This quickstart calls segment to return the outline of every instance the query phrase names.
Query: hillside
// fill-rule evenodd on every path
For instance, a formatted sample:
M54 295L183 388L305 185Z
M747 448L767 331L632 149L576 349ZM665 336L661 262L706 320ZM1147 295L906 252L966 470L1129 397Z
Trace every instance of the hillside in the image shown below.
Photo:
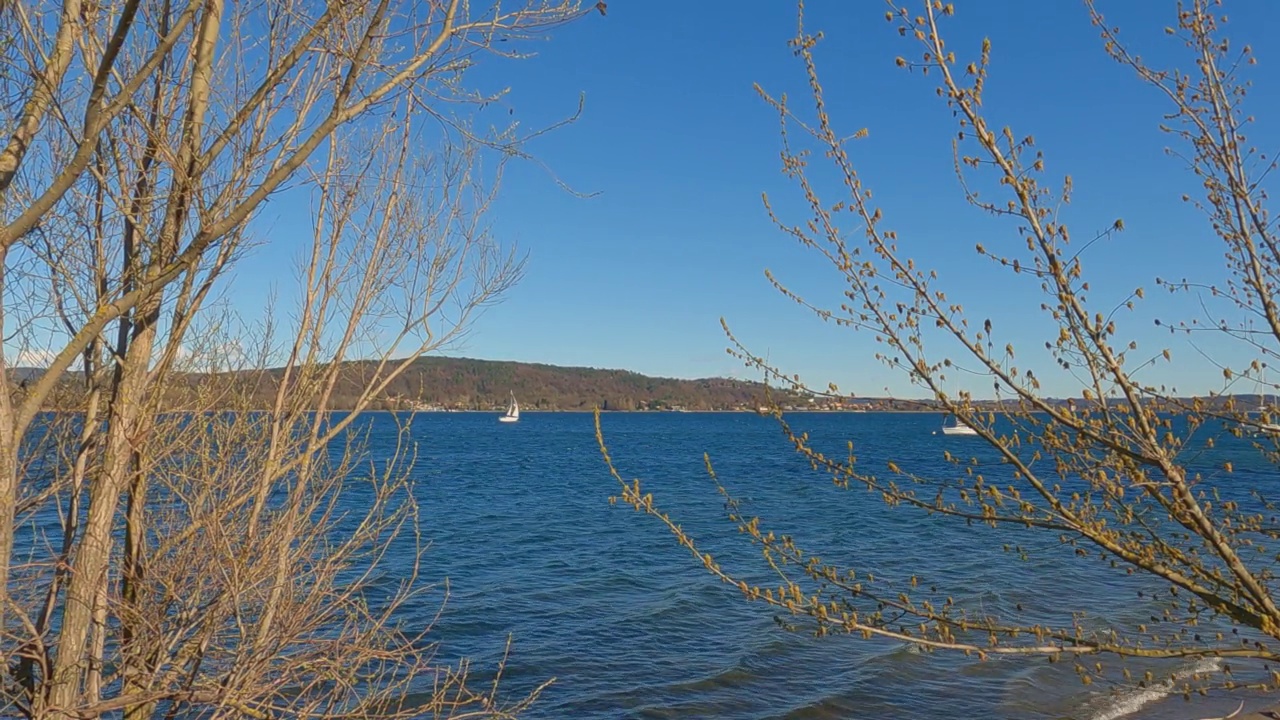
M492 409L506 407L510 392L515 394L524 410L590 410L598 406L605 410L664 410L668 409L711 410L754 409L762 402L765 390L763 384L722 378L710 378L693 380L651 377L628 371L460 358L422 357L388 387L377 407L388 409L428 408L433 409ZM371 363L347 362L335 399L337 408L349 407L361 379L372 372ZM256 385L255 396L265 405L279 372L269 371L249 381ZM787 405L802 402L792 394L778 398Z
M763 401L765 387L758 383L719 378L689 380L651 377L628 371L456 358L426 357L420 359L386 391L388 401L460 409L487 409L506 406L510 392L515 394L523 408L534 410L589 410L597 406L605 410L659 410L677 408L692 410L717 410L755 407Z
M766 389L762 383L722 378L686 379L652 377L629 371L462 358L422 357L392 383L373 406L378 409L416 409L497 410L505 407L510 393L515 394L524 410L590 411L597 406L608 411L673 410L753 410L763 403ZM784 393L771 389L772 398L788 410L938 411L935 401L880 397L820 398L810 399L795 393ZM233 387L254 406L269 407L280 370L265 370L208 376L190 375L174 389L173 402L185 406L182 396L209 382L224 388ZM363 379L373 374L373 363L355 361L346 363L335 395L334 409L351 408ZM1202 397L1206 409L1220 410L1232 399L1238 408L1257 408L1265 399L1257 395ZM75 407L82 387L74 373L68 376L51 402L56 407ZM13 390L18 391L43 371L36 368L13 368L9 371ZM1003 409L996 402L978 401L977 406L996 411ZM1068 403L1066 399L1047 399L1050 404Z

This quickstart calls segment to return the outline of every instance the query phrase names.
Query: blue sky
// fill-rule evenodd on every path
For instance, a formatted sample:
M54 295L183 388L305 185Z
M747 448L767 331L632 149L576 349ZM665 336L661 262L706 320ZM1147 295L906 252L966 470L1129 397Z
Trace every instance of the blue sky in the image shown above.
M755 375L727 356L718 318L724 317L752 349L820 387L831 381L858 395L919 395L903 378L873 360L876 345L870 333L831 329L777 294L764 279L765 267L822 300L839 297L840 285L822 259L802 250L771 226L759 198L766 191L784 211L799 209L796 192L779 176L777 117L753 92L752 82L807 102L802 68L785 45L796 27L792 2L612 0L607 12L553 32L530 59L486 63L472 79L488 90L510 87L505 106L530 129L570 115L585 95L581 120L531 143L529 149L562 180L591 198L568 194L536 163L510 165L493 221L495 232L529 253L527 276L502 303L486 312L451 355L628 369L665 376ZM1035 137L1047 160L1049 179L1073 175L1076 195L1066 217L1078 239L1125 219L1126 232L1092 247L1084 258L1100 308L1143 286L1151 298L1122 323L1122 333L1153 353L1169 345L1177 361L1151 377L1189 393L1221 388L1221 373L1183 340L1160 333L1151 318L1194 314L1193 298L1172 298L1153 292L1155 276L1222 280L1221 248L1204 219L1178 198L1197 186L1163 150L1170 140L1155 129L1168 107L1162 97L1105 56L1082 2L960 1L947 29L950 49L973 58L984 35L994 43L986 106L992 122ZM833 117L849 133L865 126L870 138L854 145L853 156L907 253L942 275L942 285L977 318L993 317L1001 344L1011 341L1028 360L1057 331L1039 312L1035 284L994 271L972 248L1017 242L1014 228L966 206L951 168L950 141L956 130L930 79L895 68L894 57L915 52L885 21L880 2L810 1L806 24L827 34L817 53ZM1280 4L1230 3L1232 38L1253 44L1259 57L1250 109L1260 117L1252 139L1280 144L1276 44L1266 41L1278 27ZM1179 46L1160 31L1173 21L1174 3L1108 1L1099 4L1142 56L1158 64L1189 65ZM1228 361L1239 356L1220 340L1202 337L1200 348ZM1072 393L1076 385L1063 375L1047 390ZM253 282L260 271L246 266L239 279ZM833 203L840 188L828 182Z

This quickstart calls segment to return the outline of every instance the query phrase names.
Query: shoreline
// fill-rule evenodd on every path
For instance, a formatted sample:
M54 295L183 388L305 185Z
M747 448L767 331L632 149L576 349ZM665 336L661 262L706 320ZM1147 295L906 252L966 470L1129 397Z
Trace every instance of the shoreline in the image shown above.
M1227 694L1216 696L1207 702L1203 699L1191 702L1181 701L1184 707L1175 711L1167 705L1163 708L1150 708L1154 713L1144 712L1140 710L1131 714L1135 719L1156 718L1174 720L1275 720L1280 719L1280 704L1275 699L1257 696L1240 698ZM1180 701L1176 696L1165 698L1171 705ZM1203 710L1195 710L1201 706L1208 706Z
M883 414L946 414L943 410L928 409L922 410L888 409L880 410L843 410L797 409L795 410L784 410L782 414L837 414L860 415ZM659 410L608 410L600 409L601 414L641 414L664 415L699 414L741 414L760 415L756 410L746 409L687 410L681 411ZM470 409L462 410L405 410L367 410L363 412L435 414L466 413L502 413L505 409L479 410ZM587 414L594 413L595 409L535 409L521 407L521 414L583 413ZM348 409L334 410L343 413Z

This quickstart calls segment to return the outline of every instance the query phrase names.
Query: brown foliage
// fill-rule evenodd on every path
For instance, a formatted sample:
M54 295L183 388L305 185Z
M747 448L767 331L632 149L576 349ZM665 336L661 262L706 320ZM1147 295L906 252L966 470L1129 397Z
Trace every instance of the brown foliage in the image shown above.
M421 357L412 362L391 382L375 405L384 409L405 410L424 405L451 409L486 410L506 408L508 394L514 391L523 408L541 410L588 411L597 406L607 410L656 410L680 407L690 410L754 409L766 400L766 387L757 383L718 378L691 380L651 377L628 371L442 357ZM342 368L332 401L335 410L350 407L370 370L366 363L351 361ZM226 381L256 383L253 397L268 398L280 377L279 369L247 375Z
M467 89L462 77L479 56L584 13L575 1L536 0L486 7L457 0L389 1L68 0L0 4L3 95L18 102L4 121L0 154L3 374L25 353L42 353L49 368L0 399L0 714L34 717L252 717L505 716L490 687L475 691L465 684L465 668L435 662L426 626L406 626L397 611L420 591L409 442L375 464L364 450L356 422L413 358L462 333L473 313L519 278L520 260L488 237L483 220L494 190L484 158L518 156L521 138L508 130L472 130L467 112L487 99ZM215 301L257 236L252 221L269 197L287 187L310 189L314 213L294 221L311 231L295 250L301 261L291 307L268 309L261 333L238 333ZM279 367L268 396L254 395L235 382L207 382L171 403L191 372ZM358 385L345 388L349 414L331 413L342 360L354 354L371 359ZM392 547L402 549L393 568L383 564Z

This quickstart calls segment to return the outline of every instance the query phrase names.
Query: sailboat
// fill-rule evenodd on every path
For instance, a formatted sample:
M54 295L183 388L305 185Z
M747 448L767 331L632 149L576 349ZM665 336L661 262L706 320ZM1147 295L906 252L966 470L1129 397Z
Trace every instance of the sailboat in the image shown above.
M957 435L974 436L978 435L978 431L952 414L947 417L954 419L954 423L948 425L946 417L944 419L942 431L944 435Z
M511 396L511 401L505 414L499 417L499 422L510 423L518 422L520 413L518 403L512 391Z
M1266 412L1265 395L1264 402L1260 403L1259 411L1258 412L1260 421L1256 434L1263 435L1280 436L1280 424L1273 422L1260 422L1266 416Z
M1260 379L1262 393L1259 402L1259 406L1257 410L1258 420L1258 428L1254 433L1255 436L1267 435L1274 436L1280 436L1280 424L1273 422L1262 422L1268 416L1267 407L1265 368Z

